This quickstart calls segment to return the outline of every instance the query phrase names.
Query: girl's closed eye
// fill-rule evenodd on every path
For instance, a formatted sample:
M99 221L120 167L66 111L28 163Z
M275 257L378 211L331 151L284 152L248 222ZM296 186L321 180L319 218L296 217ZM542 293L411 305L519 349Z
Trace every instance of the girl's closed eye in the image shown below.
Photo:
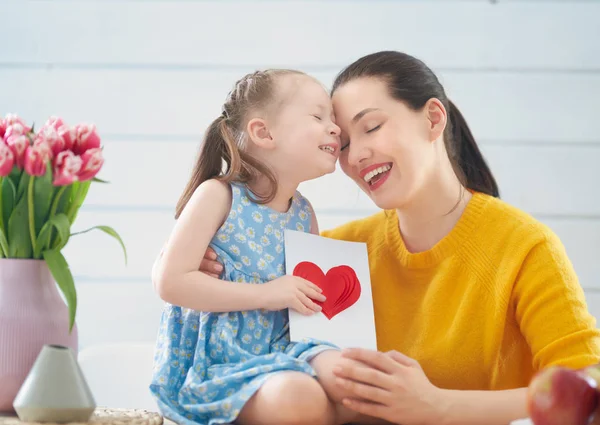
M313 117L314 117L320 121L323 119L321 117L317 115L313 115Z

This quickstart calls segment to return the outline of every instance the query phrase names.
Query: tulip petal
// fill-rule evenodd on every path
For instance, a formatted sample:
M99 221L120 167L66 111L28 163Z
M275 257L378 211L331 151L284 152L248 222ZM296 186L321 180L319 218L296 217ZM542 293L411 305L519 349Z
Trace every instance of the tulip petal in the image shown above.
M11 148L2 141L0 139L0 176L4 177L8 176L11 172L13 168L15 160L14 154Z
M88 150L81 155L82 164L80 169L78 173L78 179L82 181L92 180L100 170L103 165L104 161L101 148L93 148Z
M54 179L53 184L56 186L63 186L72 184L78 180L78 174L81 168L82 161L81 157L77 156L71 151L62 151L54 158Z

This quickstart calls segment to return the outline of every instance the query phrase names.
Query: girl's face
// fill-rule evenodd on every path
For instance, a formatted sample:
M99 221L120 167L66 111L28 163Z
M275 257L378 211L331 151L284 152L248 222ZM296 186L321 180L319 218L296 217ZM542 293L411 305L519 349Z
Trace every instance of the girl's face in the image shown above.
M276 158L271 158L270 162L276 165L281 176L285 178L290 177L296 181L300 182L316 178L335 171L336 163L340 153L340 129L334 121L333 109L330 98L324 88L312 78L304 76L292 76L281 80L281 92L284 97L275 114L275 118L270 126L270 133L275 143L275 150Z
M428 102L421 111L414 111L390 96L385 81L373 78L359 78L342 85L335 91L332 99L335 112L336 120L342 131L341 136L342 149L340 157L340 164L344 172L355 181L366 194L382 209L399 209L411 203L430 179L436 166L438 155L434 141L441 137L445 123L445 113L439 110L435 100ZM444 121L440 127L440 118Z

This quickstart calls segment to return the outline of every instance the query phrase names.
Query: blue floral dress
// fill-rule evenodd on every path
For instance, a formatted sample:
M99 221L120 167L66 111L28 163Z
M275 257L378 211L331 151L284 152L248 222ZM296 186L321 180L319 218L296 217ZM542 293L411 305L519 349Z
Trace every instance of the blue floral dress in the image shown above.
M287 310L277 311L258 310L237 312L210 313L191 310L166 303L163 313L157 340L152 381L150 387L164 416L180 424L220 424L233 422L247 401L271 375L283 371L300 371L315 377L315 373L308 362L320 352L337 347L321 341L309 340L290 342ZM224 266L223 279L244 284L262 284L285 274L284 249L284 229L310 232L311 210L306 200L297 191L288 212L282 213L253 202L243 186L232 184L232 205L228 217L209 245L215 250Z

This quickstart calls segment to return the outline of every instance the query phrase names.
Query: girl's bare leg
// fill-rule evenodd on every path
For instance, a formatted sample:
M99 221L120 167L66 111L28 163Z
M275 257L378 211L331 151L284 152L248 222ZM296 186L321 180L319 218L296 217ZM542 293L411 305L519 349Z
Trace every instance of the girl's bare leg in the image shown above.
M328 350L317 355L311 362L312 367L316 370L318 380L320 384L329 398L334 403L335 413L335 425L349 424L376 425L388 424L384 420L360 414L343 406L342 401L347 395L342 389L337 386L335 380L336 378L332 371L334 367L338 362L341 356L340 352L336 350Z
M241 425L336 425L336 409L334 404L328 397L320 383L310 375L299 372L280 372L268 379L263 385L246 404L235 422Z
M336 384L332 369L339 359L340 353L335 350L328 350L316 356L310 363L317 373L317 379L300 372L281 372L268 379L243 408L235 423L241 425L340 425L347 424L380 425L387 424L382 420L362 415L347 408L340 403L346 395Z

